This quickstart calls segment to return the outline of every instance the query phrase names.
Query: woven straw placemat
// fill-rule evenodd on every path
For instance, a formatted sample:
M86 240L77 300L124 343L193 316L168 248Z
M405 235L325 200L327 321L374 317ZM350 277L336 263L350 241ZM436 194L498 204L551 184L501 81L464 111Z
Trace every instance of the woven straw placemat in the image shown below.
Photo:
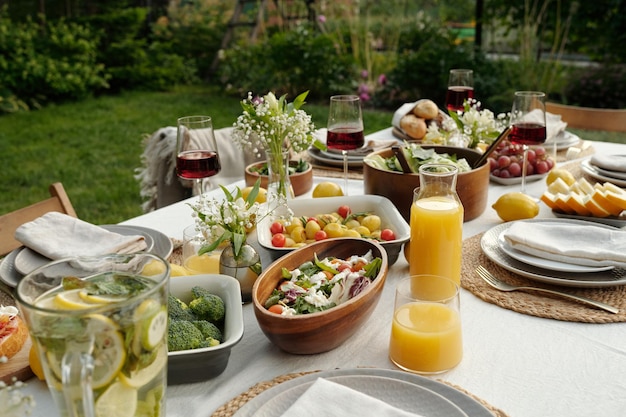
M513 311L534 316L572 322L603 323L626 322L626 286L620 286L600 288L577 288L551 285L531 280L508 271L491 261L482 251L480 243L483 233L463 241L463 250L461 280L461 286L485 301ZM618 314L609 313L575 301L548 294L527 292L523 291L503 292L492 288L476 274L475 269L481 264L498 278L510 284L531 286L562 290L577 295L604 302L620 309Z
M246 391L235 397L214 411L211 417L229 417L233 415L244 405L249 401L266 390L275 386L283 382L319 371L308 371L310 372L293 373L282 375L268 381L259 382ZM496 417L508 417L508 415L501 410L492 406L486 402L463 389L446 381L438 380L438 381L450 386L466 394L481 404L491 412Z

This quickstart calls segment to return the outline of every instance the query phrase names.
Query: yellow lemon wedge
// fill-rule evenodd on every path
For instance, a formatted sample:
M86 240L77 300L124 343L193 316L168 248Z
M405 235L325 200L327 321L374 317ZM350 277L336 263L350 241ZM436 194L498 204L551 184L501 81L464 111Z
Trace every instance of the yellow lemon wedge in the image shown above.
M79 310L93 308L94 304L86 301L81 297L80 293L84 291L83 289L74 289L60 292L54 296L53 300L56 307L60 309L67 310Z
M165 272L165 265L161 262L155 259L147 263L146 264L143 268L141 272L142 275L148 276L152 276L162 274Z
M170 267L171 271L170 276L173 277L187 276L189 275L189 271L187 269L180 265L176 264L170 264Z
M37 347L34 342L31 346L29 353L29 365L32 371L36 377L40 380L44 381L45 377L41 363L39 357Z
M533 198L521 192L509 192L499 197L499 198L492 206L502 220L509 221L534 218L539 214L539 206Z
M93 353L95 368L94 366L92 385L93 389L101 388L109 384L119 373L126 359L126 350L124 344L124 339L116 323L109 318L99 314L92 314L87 316L89 320L88 331L96 335Z
M137 390L119 382L116 382L106 389L95 402L95 413L96 417L109 417L113 416L120 417L133 417L137 408L138 399L137 396Z

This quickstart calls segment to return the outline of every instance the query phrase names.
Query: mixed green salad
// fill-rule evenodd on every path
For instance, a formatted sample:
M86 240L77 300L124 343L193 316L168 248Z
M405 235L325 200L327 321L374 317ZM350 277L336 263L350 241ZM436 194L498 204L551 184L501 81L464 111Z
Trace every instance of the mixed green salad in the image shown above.
M466 172L472 170L466 159L462 158L459 159L455 154L451 155L444 153L436 153L435 149L425 149L418 145L413 143L409 143L402 147L403 152L411 170L416 173L419 172L419 167L426 164L433 163L454 165L458 168L458 172ZM384 158L379 155L368 155L364 161L375 168L392 171L403 172L400 163L395 155L387 158Z
M379 273L382 263L381 258L373 256L372 252L368 251L365 255L360 256L356 255L343 259L328 257L321 260L315 255L314 261L307 261L294 270L282 269L282 279L265 303L265 308L272 312L283 315L293 315L308 314L326 310L341 304L358 295L366 288Z

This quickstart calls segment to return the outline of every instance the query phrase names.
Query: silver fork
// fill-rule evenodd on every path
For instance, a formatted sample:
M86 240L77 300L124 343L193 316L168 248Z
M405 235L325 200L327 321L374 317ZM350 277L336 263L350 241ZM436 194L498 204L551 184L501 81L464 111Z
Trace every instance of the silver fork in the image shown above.
M560 291L537 287L517 286L506 283L499 280L486 269L482 266L478 266L476 269L476 273L486 282L493 287L501 291L506 291L504 292L520 290L529 291L527 290L538 291L548 293L576 300L583 303L588 304L615 314L619 313L619 309L610 305L587 298Z

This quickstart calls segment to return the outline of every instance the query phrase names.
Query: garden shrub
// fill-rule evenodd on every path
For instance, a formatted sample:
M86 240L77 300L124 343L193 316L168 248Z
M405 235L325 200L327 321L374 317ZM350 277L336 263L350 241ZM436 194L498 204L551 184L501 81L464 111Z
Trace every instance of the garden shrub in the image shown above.
M592 66L581 69L572 73L564 89L562 100L564 104L586 107L612 109L626 109L626 65L614 65Z
M265 41L252 45L237 45L224 52L218 71L220 81L230 91L244 96L249 90L260 94L270 90L282 94L287 93L291 98L303 91L310 90L309 99L327 99L330 95L357 91L357 71L353 58L349 55L339 53L335 46L332 36L315 32L303 25L290 31L275 33Z
M1 109L8 109L4 104L9 103L9 111L27 107L37 107L51 101L74 100L87 96L98 88L105 88L107 84L103 66L97 63L96 56L98 40L89 27L61 20L42 24L34 22L31 18L21 23L14 23L8 18L5 9L0 12L0 82L3 105Z

